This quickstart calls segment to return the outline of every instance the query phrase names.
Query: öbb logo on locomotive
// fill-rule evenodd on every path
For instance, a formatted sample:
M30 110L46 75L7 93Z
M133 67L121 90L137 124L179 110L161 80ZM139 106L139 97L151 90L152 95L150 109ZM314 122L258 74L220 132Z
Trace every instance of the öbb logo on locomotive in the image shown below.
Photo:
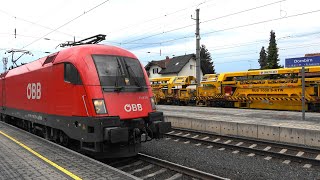
M35 83L28 83L27 88L27 98L30 99L41 99L41 83L39 82Z
M141 104L127 104L124 106L124 110L127 112L131 112L131 111L135 112L138 111L142 111L143 109Z

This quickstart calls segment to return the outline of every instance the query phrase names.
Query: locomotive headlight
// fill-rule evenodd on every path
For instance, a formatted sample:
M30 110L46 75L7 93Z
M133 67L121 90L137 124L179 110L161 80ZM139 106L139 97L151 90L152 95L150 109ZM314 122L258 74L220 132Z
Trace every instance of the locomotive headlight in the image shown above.
M93 103L95 108L96 114L105 114L107 113L104 101L103 99L99 99L97 100L93 100Z
M156 110L155 100L154 97L151 97L150 99L153 111L154 110Z

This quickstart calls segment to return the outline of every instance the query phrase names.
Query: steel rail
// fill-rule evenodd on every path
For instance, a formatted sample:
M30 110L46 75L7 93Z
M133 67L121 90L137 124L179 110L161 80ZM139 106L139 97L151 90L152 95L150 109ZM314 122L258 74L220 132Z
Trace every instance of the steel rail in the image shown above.
M297 162L301 162L310 163L314 165L320 165L320 160L314 159L316 158L311 158L299 156L283 153L278 152L268 151L261 149L257 149L243 146L239 146L231 144L227 144L223 142L218 142L208 140L198 139L190 137L185 137L181 135L169 134L165 134L165 136L173 137L190 141L203 142L201 143L208 144L217 145L221 147L226 147L228 148L241 150L244 152L253 153L258 154L264 156L266 155L276 157L282 159L288 159L293 160ZM288 149L285 147L291 147L291 151L292 150L294 146L285 144L284 143L283 147L278 143L268 142L255 140L255 141L258 145L261 144L283 149ZM206 134L207 135L213 135L219 137L227 138L231 139L235 139L243 141L247 141L254 142L250 139L246 139L228 136L210 134ZM306 150L301 150L302 147L298 146L297 148L300 150L293 149L296 151L302 151L307 152L307 147ZM193 132L194 134L194 131L190 131L185 129L180 131L182 131L189 132ZM200 134L205 134L203 132ZM317 152L320 153L320 151Z
M236 139L240 141L252 142L252 143L268 145L273 144L274 146L275 147L288 149L293 150L302 151L314 154L316 153L320 154L320 148L317 148L308 146L298 145L300 144L295 145L283 143L272 141L265 140L261 139L256 139L238 136L228 135L222 135L206 132L191 129L175 128L170 128L173 130L183 131L188 132L197 133L203 135L209 135L223 138L228 139Z
M206 180L211 180L215 179L220 180L227 180L228 178L221 177L219 176L204 172L199 170L184 166L171 162L154 157L145 154L139 153L138 154L138 158L149 163L154 164L180 173L183 174L196 178Z

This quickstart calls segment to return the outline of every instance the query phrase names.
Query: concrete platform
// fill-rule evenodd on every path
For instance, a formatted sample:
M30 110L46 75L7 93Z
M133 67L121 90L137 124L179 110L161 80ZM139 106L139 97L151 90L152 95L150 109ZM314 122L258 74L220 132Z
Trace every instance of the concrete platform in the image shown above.
M164 112L165 118L166 121L171 122L173 127L197 130L212 133L223 135L231 135L247 137L282 142L304 145L316 147L320 147L320 113L306 113L306 121L301 121L301 112L279 111L263 110L241 109L222 108L204 107L176 106L157 105L157 109Z
M53 179L51 180L73 179L139 179L122 171L121 171L97 161L65 148L44 140L36 136L2 122L0 122L0 180L15 179Z

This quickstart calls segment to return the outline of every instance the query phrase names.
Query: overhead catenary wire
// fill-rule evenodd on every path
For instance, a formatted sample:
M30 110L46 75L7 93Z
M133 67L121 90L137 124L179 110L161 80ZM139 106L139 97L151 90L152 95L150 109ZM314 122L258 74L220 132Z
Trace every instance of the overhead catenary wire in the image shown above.
M216 0L205 0L205 1L199 4L200 3L197 3L188 7L174 11L170 13L167 13L165 14L151 19L130 25L120 29L116 30L116 32L119 32L125 29L126 29L139 26L140 25L157 20L162 18L166 18L169 16L177 13L183 11L190 9L193 7L196 7L200 5L208 3ZM117 42L113 41L112 43L116 44L121 45L125 43L126 44L149 44L147 43L141 43L129 42L131 43L125 42ZM194 24L192 25L186 25L177 29L176 28L168 31L174 31L185 28L188 28L184 26L190 26L190 27L194 25ZM153 37L159 35L166 34L162 32L156 35L150 35L150 37ZM201 7L203 8L206 8L212 6L213 4L205 6ZM159 27L155 26L154 29L159 29ZM109 32L107 33L109 34L115 32L113 31ZM140 38L139 36L135 36L136 38ZM158 43L150 43L153 44L160 44ZM146 34L146 32L145 32L141 34ZM145 36L146 35L142 35L141 37ZM154 30L150 31L148 32L154 32L152 31ZM214 5L216 5L215 3ZM167 31L166 33L168 33ZM135 33L134 35L136 35ZM128 40L128 37L127 38Z
M246 46L254 45L263 43L269 41L269 39L264 39L252 41L247 42L231 44L227 44L218 46L207 46L205 47L209 50L207 51L213 51L229 49ZM284 40L288 40L293 39L300 38L308 36L320 35L320 31L313 31L315 32L311 32L300 34L291 34L277 38L276 40L279 41L279 39ZM177 54L177 52L185 52L185 50L181 51L176 51L175 54ZM192 49L188 49L188 51L194 50Z
M216 20L232 16L247 12L258 9L273 5L287 0L281 0L276 2L275 2L259 6L252 8L251 8L244 10L229 14L215 18L199 22L201 23L205 23ZM180 27L172 29L162 32L151 35L148 35L148 36L136 39L121 43L122 44L130 44L130 43L146 39L160 35L175 31L183 29L194 26L196 24L194 23Z
M28 20L24 18L19 17L11 14L5 11L0 9L0 13L1 12L4 14L8 15L8 16L16 19L17 20L23 21L31 24L37 26L44 28L45 29L52 30L54 29L47 26L42 25L38 23L36 23L32 21ZM70 36L74 37L73 36L73 35L63 32L59 31L56 31L56 32Z
M244 10L229 14L214 18L202 21L199 23L206 23L212 21L213 21L224 18L236 15L247 12L258 9L272 5L280 3L285 1L287 0L282 0L274 2L267 4L263 5L252 8L251 8Z
M165 18L174 14L176 14L183 11L190 9L193 7L195 7L199 5L199 3L195 3L197 4L194 4L190 6L185 7L181 9L176 10L172 12L167 13L163 15L152 18L141 22L135 23L131 25L126 26L116 30L109 32L108 33L118 32L129 28L136 27L138 25L146 24L147 23L163 18ZM207 3L215 0L206 0L206 1L201 4Z
M86 14L90 12L104 4L110 1L111 0L106 0L101 3L93 7L87 11L86 11L83 13L70 20L58 27L54 29L48 33L47 33L39 38L24 46L21 48L23 49L33 44L42 39L48 35L67 25L81 17Z
M17 37L21 37L34 39L41 38L38 36L33 36L24 34L16 33L18 34L8 33L0 33L0 35L7 35L5 36L10 35L16 35ZM56 39L54 39L50 38L50 41L55 41L60 42L64 40L60 39L62 40Z
M302 13L300 13L284 17L279 18L275 18L252 23L236 26L222 29L208 32L204 33L202 33L202 37L204 37L207 35L225 31L237 29L251 26L256 25L262 24L264 23L268 23L274 21L282 20L286 19L310 14L320 12L320 8L319 10L315 10ZM185 39L194 38L194 35L189 35L191 36L186 36L178 38L176 38L169 40L159 42L156 44L165 44L171 42L180 40ZM142 47L145 47L145 45L141 46L138 46L129 48L130 50Z
M207 32L208 33L203 33L202 36L205 35L206 35L219 32L230 30L246 27L260 24L275 21L286 19L299 16L310 14L318 12L320 12L320 8L319 10L317 10L301 13L288 16L284 17L277 18L261 21L253 23L237 26L223 29L215 31Z
M213 52L211 51L215 52L219 50L222 50L236 48L240 47L247 46L264 43L270 41L267 39L263 40L259 40L247 42L232 44L227 44L218 46L214 46L210 47L211 46L207 46L205 47L209 50L207 51ZM315 35L320 35L320 31L314 31L316 32L312 32L301 34L294 34L283 36L276 39L284 39L288 40L298 38ZM193 48L191 49L180 51L176 51L169 54L178 54L182 52L189 52L193 51Z
M252 55L256 54L257 55L257 59L254 61L257 61L258 57L258 52L256 51L249 51L245 52L241 51L236 51L238 52L226 53L221 54L221 53L216 54L213 56L214 64L222 64L225 62L216 62L217 59L226 58L238 57L243 56ZM303 44L298 46L278 47L279 51L285 51L289 49L299 49L307 47L318 47L320 44L320 43L310 43L306 44ZM226 63L238 62L239 60L233 60L235 61L227 61ZM172 53L164 53L164 55L176 54L176 52ZM148 58L152 58L157 56L152 56ZM249 61L247 60L240 60L241 61ZM190 53L192 53L191 50ZM227 55L222 55L225 54ZM238 54L235 54L236 53Z

